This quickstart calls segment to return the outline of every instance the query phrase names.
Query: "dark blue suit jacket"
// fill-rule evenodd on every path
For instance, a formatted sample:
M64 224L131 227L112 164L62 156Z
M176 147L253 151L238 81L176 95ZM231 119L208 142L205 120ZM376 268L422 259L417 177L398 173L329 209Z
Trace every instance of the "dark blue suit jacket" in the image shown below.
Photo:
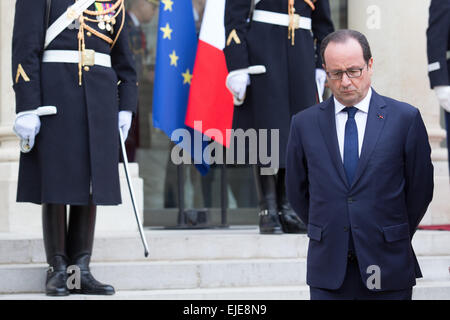
M364 284L372 272L367 273L367 268L372 265L379 266L381 275L381 291L405 289L415 285L415 278L422 276L411 243L412 237L432 198L433 190L433 168L430 156L431 151L425 126L418 110L410 105L379 95L373 90L362 149L354 181L350 186L347 181L339 150L336 131L334 102L333 98L300 112L293 117L288 145L286 182L288 198L296 212L308 227L309 246L307 265L307 282L309 286L337 290L343 282L346 273L349 231L352 233L360 271Z

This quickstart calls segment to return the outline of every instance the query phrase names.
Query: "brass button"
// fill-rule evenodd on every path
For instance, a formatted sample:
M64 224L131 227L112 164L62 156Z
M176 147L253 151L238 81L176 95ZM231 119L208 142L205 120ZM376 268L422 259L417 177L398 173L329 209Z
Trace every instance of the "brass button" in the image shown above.
M90 37L92 36L92 33L91 32L87 32L87 36Z
M84 69L87 73L90 69L88 66L85 66Z

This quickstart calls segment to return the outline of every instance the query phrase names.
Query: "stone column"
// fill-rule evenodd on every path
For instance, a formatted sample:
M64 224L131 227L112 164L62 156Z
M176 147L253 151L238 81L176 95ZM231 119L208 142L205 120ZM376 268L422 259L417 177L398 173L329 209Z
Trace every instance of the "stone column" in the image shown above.
M0 0L0 7L0 126L0 232L41 233L41 221L40 206L31 204L16 203L16 194L20 152L19 147L19 139L14 135L12 128L15 117L15 100L12 88L11 61L11 53L12 33L14 18L15 0ZM97 230L106 232L115 231L136 231L137 229L123 168L120 169L122 195L123 205L113 207L98 207ZM143 181L138 175L138 164L130 164L130 170L141 218L143 221Z
M427 213L422 221L422 225L435 224L450 224L450 191L447 150L441 147L441 143L445 138L445 131L440 125L440 107L434 93L430 88L427 71L426 36L426 31L428 24L428 8L431 0L419 1L398 0L394 1L374 0L348 0L348 6L349 28L357 30L366 35L371 46L374 63L373 88L381 94L409 103L419 108L427 128L432 148L432 157L435 173L435 186L434 197Z

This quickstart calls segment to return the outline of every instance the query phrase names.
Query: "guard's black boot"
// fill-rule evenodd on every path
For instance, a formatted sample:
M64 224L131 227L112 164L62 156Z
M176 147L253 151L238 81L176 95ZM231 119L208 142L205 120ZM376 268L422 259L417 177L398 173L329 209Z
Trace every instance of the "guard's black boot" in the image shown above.
M42 211L43 238L47 261L49 267L46 279L46 295L53 296L65 296L70 295L66 285L68 276L66 271L67 265L66 244L67 228L66 224L67 220L66 215L66 206L59 204L42 204Z
M70 264L78 266L80 269L80 286L69 290L72 293L81 294L104 295L112 295L116 292L112 286L101 283L94 278L90 271L89 265L92 252L94 238L96 215L96 205L89 205L87 206L71 206L70 211L68 238L68 253L70 260Z
M285 169L279 169L277 176L277 195L279 212L282 229L284 233L306 233L307 229L305 225L298 216L292 208L287 198L286 192L285 181Z
M259 228L261 234L281 234L282 230L279 219L277 203L276 196L276 192L275 175L260 175L260 167L254 165L254 174L256 187L260 210L259 215Z

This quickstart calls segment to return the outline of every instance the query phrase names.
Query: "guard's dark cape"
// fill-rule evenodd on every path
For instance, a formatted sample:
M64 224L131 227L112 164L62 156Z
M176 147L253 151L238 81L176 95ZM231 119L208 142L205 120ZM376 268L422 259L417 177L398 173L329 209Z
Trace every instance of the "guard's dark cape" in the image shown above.
M119 146L118 127L118 111L123 110L136 111L137 101L137 82L133 58L129 48L126 23L112 51L110 44L93 35L86 37L86 49L92 49L101 53L110 54L112 59L112 68L100 66L92 66L89 71L83 71L83 82L81 87L78 83L78 65L66 63L41 63L45 33L46 0L17 0L13 36L12 68L17 112L29 110L45 105L57 106L57 115L41 117L41 128L32 151L26 154L21 154L18 186L17 201L22 202L85 205L89 203L90 185L92 181L93 204L102 205L115 205L121 202L118 171ZM67 28L49 45L48 50L78 50L77 28ZM52 1L50 16L50 25L73 4L73 0ZM23 67L29 81L20 76L16 84L16 77L19 64ZM88 23L91 27L112 37L107 31L99 29L97 23ZM117 33L122 19L121 14L115 27ZM93 4L88 10L96 10Z
M322 39L334 29L331 19L328 0L320 0L315 3L315 11L302 0L295 0L296 13L312 19L312 34L309 30L297 29L295 33L295 43L293 47L288 37L288 27L252 21L247 23L252 0L226 0L225 19L226 41L234 29L241 43L230 41L224 49L229 72L253 65L264 65L268 71L264 74L251 76L251 83L247 88L246 98L243 105L234 108L233 128L253 129L280 129L280 167L284 167L285 151L288 137L291 118L294 114L316 103L317 95L315 80L315 68L322 68L322 62L318 53ZM288 1L272 0L261 0L254 9L288 14Z

